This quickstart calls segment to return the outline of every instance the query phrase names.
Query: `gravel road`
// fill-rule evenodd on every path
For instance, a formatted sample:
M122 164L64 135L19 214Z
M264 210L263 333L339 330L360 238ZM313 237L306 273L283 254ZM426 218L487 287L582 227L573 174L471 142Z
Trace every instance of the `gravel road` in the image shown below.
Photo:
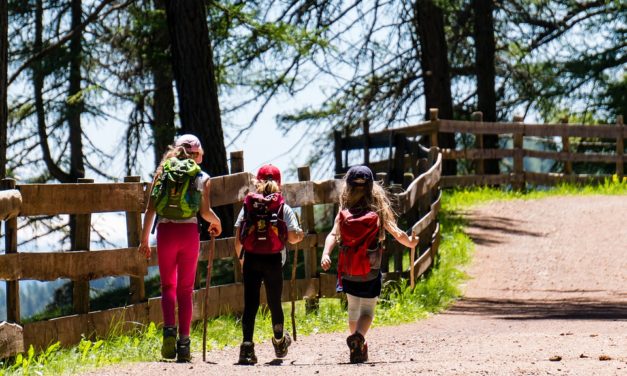
M445 312L411 324L392 327L375 327L369 334L370 362L359 365L349 365L345 338L348 333L326 334L299 337L282 363L273 363L272 347L269 342L257 344L258 366L236 366L238 348L231 348L207 353L208 362L203 364L201 354L194 354L193 364L183 364L160 362L127 364L96 370L93 375L151 375L155 374L196 375L315 375L319 374L346 375L364 374L373 375L421 374L428 375L627 375L627 196L587 196L583 197L557 197L531 201L519 200L486 204L465 214L471 221L466 230L476 243L474 259L468 270L471 278L463 287L465 296Z

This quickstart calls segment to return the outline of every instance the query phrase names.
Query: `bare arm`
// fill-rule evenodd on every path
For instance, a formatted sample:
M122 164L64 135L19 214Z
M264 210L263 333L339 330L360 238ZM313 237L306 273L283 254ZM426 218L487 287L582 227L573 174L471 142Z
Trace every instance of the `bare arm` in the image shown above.
M212 236L218 236L221 234L222 230L221 220L219 218L211 208L210 189L210 180L208 177L204 183L204 187L201 199L200 213L205 221L209 222L209 231Z
M287 241L291 244L294 244L299 242L303 240L305 236L303 230L301 229L302 230L292 231L288 231Z
M322 269L326 271L330 268L331 264L331 260L330 255L336 245L339 232L339 214L334 221L334 225L330 233L326 236L323 252L321 259L321 265Z
M234 246L235 244L235 249L236 257L240 260L240 264L243 264L243 259L241 256L242 248L242 244L240 240L240 227L236 227L235 230L235 241Z
M154 202L150 194L143 220L141 239L140 237L140 244L137 250L144 255L148 260L151 255L151 250L149 245L149 241L150 231L152 227L152 224L155 218L155 213ZM156 177L150 186L150 192L152 192L156 179Z
M418 237L413 237L415 236L410 237L403 231L396 226L392 226L386 222L384 227L397 241L408 248L412 248L416 246L418 242Z

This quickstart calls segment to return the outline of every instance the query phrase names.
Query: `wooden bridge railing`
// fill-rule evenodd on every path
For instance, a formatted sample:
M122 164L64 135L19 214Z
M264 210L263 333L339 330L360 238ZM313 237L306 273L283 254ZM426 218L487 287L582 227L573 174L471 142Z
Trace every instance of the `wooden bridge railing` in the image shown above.
M3 180L0 192L0 219L4 221L5 254L0 254L0 280L7 281L7 323L0 325L0 358L12 355L32 345L37 349L42 349L59 340L64 345L76 344L83 337L105 336L114 324L117 330L133 330L138 323L162 322L160 298L145 299L144 280L149 266L157 265L157 253L148 261L139 255L136 248L141 230L141 215L147 199L147 183L140 182L138 177L128 177L124 183L29 184L17 185L10 179ZM316 233L313 205L337 203L341 180L309 181L309 168L299 168L299 182L283 184L283 193L288 204L300 209L306 236L302 243L288 247L291 252L298 246L305 268L304 278L298 279L295 285L297 299L313 299L336 296L335 287L336 275L320 273L318 246L322 246L327 233ZM419 277L432 263L439 246L439 228L437 220L440 192L439 187L442 156L435 147L421 163L423 172L409 184L408 189L396 195L400 213L406 214L407 223L420 238L420 244L411 264L404 266L397 262L393 271L386 274L386 278L396 278L401 275ZM20 325L19 280L53 281L59 278L71 279L73 286L74 315ZM75 241L70 252L55 250L29 253L17 252L17 218L41 215L75 215L80 241ZM128 248L89 251L91 213L126 212ZM130 276L131 305L94 312L89 306L89 281L106 276ZM245 196L253 187L253 175L241 172L212 178L212 206L240 204ZM235 283L213 286L209 290L209 316L243 311L243 286L237 279L239 261L233 260L236 270ZM233 259L234 254L234 237L216 240L215 259ZM205 288L194 291L194 321L201 318ZM201 242L200 261L207 261L209 242ZM282 299L288 300L290 296L290 282L285 281ZM232 160L241 159L241 152L232 153ZM243 168L243 160L240 164L235 170Z
M427 137L431 145L437 146L437 133L448 133L472 135L475 140L474 145L469 148L441 149L444 160L465 160L475 164L475 173L471 175L442 176L442 188L459 186L482 185L510 185L516 188L523 188L526 184L539 185L555 185L563 182L582 183L600 182L612 176L608 174L574 174L573 163L581 162L611 164L615 166L615 173L621 180L625 173L624 167L627 159L625 152L625 139L627 135L627 128L624 124L622 116L618 116L616 124L598 125L568 124L564 122L559 124L524 124L521 117L515 117L513 122L483 122L479 112L476 121L463 121L439 119L437 109L432 109L429 121L406 127L373 132L364 127L361 135L344 137L336 131L335 147L336 173L342 173L348 168L350 151L358 151L363 154L363 163L369 165L377 172L386 172L393 182L398 184L402 182L403 172L415 170L417 158L424 156L424 151L419 147L417 139ZM561 173L534 172L524 170L524 158L535 158L552 160L563 163L564 167ZM573 150L571 138L606 140L614 152L579 152ZM512 158L512 171L491 175L482 173L485 159ZM561 141L560 151L543 151L526 148L524 142L525 138L539 138L553 142L557 140ZM482 137L487 134L512 137L512 147L496 149L483 148ZM388 150L387 158L372 162L370 154L373 149Z

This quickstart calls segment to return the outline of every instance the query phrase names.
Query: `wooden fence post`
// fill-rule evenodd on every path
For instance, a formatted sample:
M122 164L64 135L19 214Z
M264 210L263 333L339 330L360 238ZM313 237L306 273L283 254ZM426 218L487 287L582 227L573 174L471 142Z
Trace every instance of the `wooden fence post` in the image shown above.
M514 175L512 185L514 189L518 190L522 190L525 186L525 181L523 159L524 155L523 144L524 132L524 128L522 132L515 132L513 135L513 147L514 151L513 170ZM524 117L516 115L513 120L516 123L522 123Z
M319 270L317 268L318 264L317 245L308 246L302 246L304 267L304 278L307 279L314 278ZM313 205L307 205L302 207L301 208L301 225L305 235L312 234L316 234L315 228L314 209ZM309 288L305 295L305 300L306 312L312 312L318 310L319 304L318 293L310 290ZM310 167L308 166L303 166L298 168L298 181L311 181Z
M368 119L364 119L362 123L363 137L364 142L363 143L364 161L364 165L369 166L370 162L369 153L370 138L369 127L369 121Z
M562 135L563 154L564 152L568 158L565 162L564 167L564 174L571 175L573 171L572 166L572 161L570 160L571 154L570 147L570 143L568 131L566 129ZM567 125L569 120L568 119L568 115L559 120L561 124Z
M230 153L230 173L233 174L237 173L244 172L244 151L234 151ZM234 281L238 283L243 281L242 272L240 261L237 257L237 255L234 255L233 263L234 277ZM235 221L242 207L242 203L234 203L233 206L234 211L234 215Z
M404 247L399 243L390 237L388 244L387 242L388 248L387 252L393 254L394 270L395 273L401 274L403 270L403 264L402 266L403 257L403 253ZM401 184L390 184L389 191L392 195L391 199L396 196L393 195L399 194L403 192L403 188ZM397 204L394 201L393 204Z
M429 117L431 124L430 144L431 147L436 146L437 148L438 144L439 122L438 116L438 112L439 112L437 108L431 108L429 112Z
M430 212L432 199L430 190L423 195L419 197L418 202L418 213L416 221L421 219ZM430 247L431 241L431 236L427 236L432 233L432 229L428 227L418 234L415 234L419 236L419 242L417 248L417 256L421 255ZM419 174L423 174L429 170L431 166L431 162L426 159L419 159Z
M405 162L405 155L407 139L406 135L403 133L394 133L393 139L394 153L393 165L390 171L390 180L394 182L394 184L401 184L403 177Z
M90 249L91 221L91 214L78 214L70 216L74 223L72 240L71 251L85 251ZM88 313L90 308L89 295L90 289L89 280L76 280L72 282L73 299L74 313L79 314ZM76 183L93 183L94 179L83 178L79 178Z
M402 186L405 191L412 182L413 182L414 178L414 174L411 172L405 172L403 175L403 182Z
M334 144L335 166L335 171L336 177L344 172L344 168L342 158L342 151L343 145L342 136L341 132L336 130L334 133Z
M127 240L128 247L139 247L140 242L142 227L141 212L134 211L136 212L126 212ZM130 302L134 304L145 301L145 290L144 277L130 277L129 283L130 297ZM124 182L129 183L141 183L141 176L128 176L124 178Z
M392 250L387 247L391 243L386 235L386 239L384 244L386 248L386 252L383 252L382 256L381 267L381 272L386 274L389 270L389 251ZM378 172L380 173L376 173L376 179L382 186L386 187L389 182L387 173L382 172Z
M18 323L20 325L21 321L20 298L19 293L19 281L6 281L6 296L7 318L7 322ZM17 253L17 218L16 217L5 220L5 253L10 254ZM1 189L4 190L15 189L16 185L16 181L13 179L3 179L1 182Z
M476 175L481 175L482 177L485 173L485 162L484 157L482 154L479 158L475 159L475 171ZM484 136L480 133L475 133L475 147L480 153L484 153ZM477 111L472 113L471 117L472 121L477 122L483 122L483 115L481 111Z
M623 122L623 116L618 114L616 121L618 132L616 143L616 152L617 156L616 163L616 174L621 182L624 175L624 142L625 126Z

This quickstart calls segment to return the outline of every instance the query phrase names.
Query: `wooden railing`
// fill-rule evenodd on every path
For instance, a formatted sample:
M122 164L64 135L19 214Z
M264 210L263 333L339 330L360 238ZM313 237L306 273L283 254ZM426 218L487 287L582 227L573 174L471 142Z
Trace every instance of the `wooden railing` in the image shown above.
M625 174L624 168L627 157L625 153L625 139L627 132L622 116L618 116L616 124L598 125L568 124L524 124L521 117L515 117L513 122L500 122L464 121L439 119L437 109L431 109L430 120L416 125L370 133L365 125L360 136L343 136L336 132L335 147L336 173L345 172L351 159L349 152L358 151L363 154L363 163L369 165L377 172L386 173L395 184L402 184L404 172L413 171L416 167L416 159L422 157L425 153L419 146L419 142L437 146L438 133L450 133L472 135L474 139L474 145L465 148L449 149L441 149L444 160L467 161L474 166L474 173L469 175L442 176L442 188L477 185L508 185L519 189L529 185L555 185L563 182L580 183L590 183L599 182L611 177L611 174L574 174L573 164L578 162L599 163L614 165L615 174L621 179ZM524 158L534 158L547 159L563 163L563 171L555 173L526 171L524 167ZM578 152L572 148L572 138L577 138L581 142L603 140L613 151L608 153L590 152ZM492 175L482 173L485 160L512 158L512 170ZM558 151L539 151L525 148L524 142L526 138L537 138L554 143L556 139L560 143ZM483 135L496 135L512 138L512 148L488 149L483 147ZM377 161L371 161L370 152L375 149L388 150L387 156Z
M12 179L3 180L0 192L0 219L4 220L5 254L0 254L0 280L7 281L7 323L0 325L0 358L20 352L32 345L39 350L59 341L64 345L77 344L83 336L90 338L107 335L113 324L117 330L133 330L139 323L162 322L160 298L145 299L144 278L149 266L157 265L157 253L148 261L138 254L137 247L141 230L141 215L147 199L147 183L141 183L137 177L129 177L122 183L97 184L89 181L73 184L32 184L16 185ZM337 203L341 180L309 181L309 168L299 168L299 182L283 184L283 193L288 204L295 208L300 208L303 226L307 234L302 242L288 248L291 252L298 246L305 271L304 277L297 280L294 286L296 299L316 299L320 297L336 297L335 287L336 275L319 272L319 246L323 245L327 233L315 233L314 205ZM419 248L409 258L415 262L403 267L402 262L395 262L394 271L386 273L386 278L397 278L402 275L418 278L432 264L439 246L439 227L437 219L440 199L439 185L442 157L434 147L421 163L424 172L410 183L407 190L394 195L395 200L408 225L420 238ZM71 279L73 286L74 315L17 325L21 323L19 295L19 280L53 281L59 278ZM18 252L17 239L17 218L44 215L69 215L75 215L77 235L71 251ZM209 317L230 312L241 312L243 308L243 288L238 260L234 259L234 237L216 240L215 259L231 259L235 267L235 283L213 286L209 290ZM126 212L128 248L89 251L90 237L91 213ZM130 276L131 305L102 311L91 311L89 304L89 280L107 276ZM253 186L253 175L244 172L211 178L211 198L213 206L233 204L237 207ZM194 321L201 318L205 288L194 291ZM207 261L209 242L202 241L199 261ZM285 281L282 299L288 300L291 295L291 284ZM231 154L232 161L239 161L234 169L242 169L241 152Z

